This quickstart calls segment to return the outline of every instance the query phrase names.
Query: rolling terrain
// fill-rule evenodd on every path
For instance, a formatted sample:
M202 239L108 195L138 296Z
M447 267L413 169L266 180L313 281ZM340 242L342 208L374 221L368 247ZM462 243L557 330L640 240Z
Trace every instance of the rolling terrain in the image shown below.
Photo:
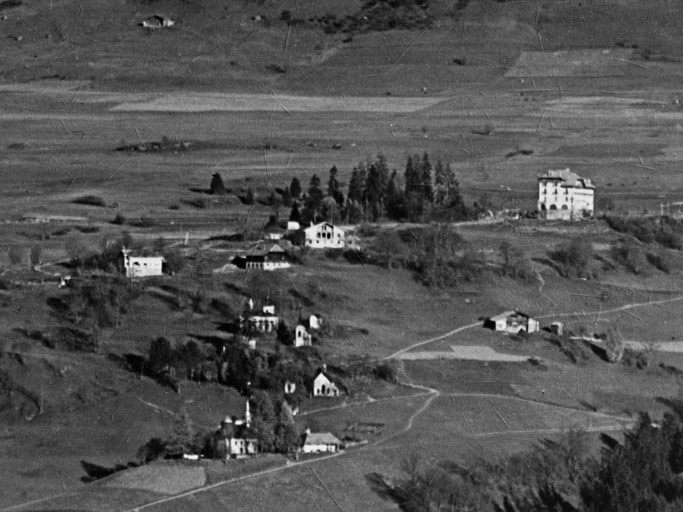
M494 261L502 239L525 247L538 277L525 283L498 276L444 290L427 289L410 271L314 257L293 268L278 292L290 321L302 307L290 290L304 290L312 305L338 328L319 348L325 359L335 365L354 357L397 361L402 383L331 403L307 403L299 419L333 431L358 420L386 423L386 433L334 457L287 462L280 456L238 467L203 466L174 490L151 481L147 487L125 472L88 484L88 464L107 468L133 460L137 449L151 437L170 435L174 415L187 408L197 428L214 428L227 411L239 408L244 398L229 387L188 382L179 394L130 370L126 356L145 356L152 340L163 335L177 341L215 334L226 317L219 311L176 307L168 297L201 289L237 310L242 306L249 281L242 271L213 274L237 250L250 249L249 243L223 242L228 235L260 228L274 209L259 202L298 176L305 189L313 173L325 180L333 164L345 189L354 166L381 153L402 176L407 155L424 152L453 166L467 203L485 200L495 209L534 210L540 171L568 167L597 184L596 201L612 214L655 215L664 202L683 201L683 15L681 2L657 0L646 5L634 0L465 2L430 1L427 12L433 23L426 29L327 33L316 20L331 13L339 17L361 13L361 1L91 0L22 0L21 5L0 4L0 204L0 366L3 397L0 421L0 506L7 510L367 510L397 510L373 488L370 474L400 475L402 459L418 451L426 465L447 458L467 465L478 457L496 459L572 428L615 433L629 426L640 409L661 416L668 400L680 399L681 354L658 350L683 340L680 308L683 265L680 250L668 250L674 264L670 274L652 268L638 276L615 263L610 249L623 237L598 220L571 225L530 220L472 223L457 228L471 246ZM88 354L48 346L30 334L59 322L49 299L63 293L49 274L79 250L97 251L124 231L148 246L160 236L181 247L189 265L178 274L161 280L172 292L149 285L116 326L101 330L98 350ZM481 318L511 308L523 309L546 323L561 318L569 329L599 332L614 325L625 340L647 346L648 367L609 364L588 349L579 365L541 335L522 341L481 329ZM562 277L547 254L574 236L591 240L602 271L591 280ZM122 146L164 139L189 142L189 150L152 153L116 151ZM524 362L468 361L445 355L474 346ZM154 13L176 19L172 29L146 31L137 24ZM205 190L218 171L230 193L216 201ZM80 221L26 223L28 215L81 217ZM23 261L33 246L41 249L42 264L36 271ZM251 188L258 201L247 206L237 197ZM87 195L102 198L104 206L74 203ZM283 10L302 22L287 24ZM24 256L13 262L13 248Z

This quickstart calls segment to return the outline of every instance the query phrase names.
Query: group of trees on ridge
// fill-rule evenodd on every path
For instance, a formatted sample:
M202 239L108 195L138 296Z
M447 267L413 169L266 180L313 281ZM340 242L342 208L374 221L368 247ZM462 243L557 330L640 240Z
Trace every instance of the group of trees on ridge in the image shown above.
M389 168L386 158L380 154L375 159L360 163L353 169L345 196L338 178L338 170L335 165L330 169L326 189L317 173L311 177L307 189L304 189L298 176L293 178L289 186L275 189L264 203L269 205L277 211L281 207L291 207L290 219L303 223L325 221L332 222L357 223L365 221L377 221L383 218L401 221L417 222L466 220L476 218L486 210L486 206L475 203L470 206L466 205L461 193L459 182L449 163L444 165L440 159L433 166L428 154L407 156L403 175ZM213 194L223 194L226 190L219 173L212 175L210 189ZM249 188L241 197L244 203L251 204L256 200L254 192Z

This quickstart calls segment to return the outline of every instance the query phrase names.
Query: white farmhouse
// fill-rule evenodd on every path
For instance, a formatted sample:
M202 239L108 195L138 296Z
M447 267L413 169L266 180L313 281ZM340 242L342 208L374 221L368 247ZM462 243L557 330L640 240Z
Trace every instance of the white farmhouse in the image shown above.
M315 378L313 382L313 395L317 397L336 397L340 395L340 391L337 385L326 375L324 370L321 370Z
M294 347L311 346L312 344L312 337L310 333L305 329L307 328L303 325L300 324L296 326L295 330L294 343L293 341Z
M305 247L325 249L341 249L345 247L345 233L342 229L327 222L323 222L304 229L305 237Z
M329 432L319 433L313 433L307 428L305 435L302 450L303 453L333 453L339 451L343 443L335 436Z
M122 249L123 259L123 265L126 277L132 278L136 278L154 276L161 276L163 273L163 264L165 261L162 256L136 257L130 255L130 250L126 249Z
M559 170L550 170L539 177L538 208L541 218L553 219L574 220L593 216L594 208L594 186L590 179L580 177L567 168Z
M488 318L484 321L484 327L486 328L511 334L531 334L540 330L540 323L526 314L518 311L511 310Z

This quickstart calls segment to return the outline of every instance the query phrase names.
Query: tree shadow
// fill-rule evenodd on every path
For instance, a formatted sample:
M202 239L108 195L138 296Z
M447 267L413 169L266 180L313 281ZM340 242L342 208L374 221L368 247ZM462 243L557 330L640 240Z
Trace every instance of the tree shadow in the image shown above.
M677 415L679 419L683 420L683 400L673 398L661 397L656 397L656 401L670 408L673 413Z
M364 476L371 490L381 498L387 501L392 501L402 509L405 504L405 499L402 493L387 482L384 476L378 473L370 473Z
M138 467L140 465L132 461L126 464L117 464L112 467L101 466L81 459L80 463L86 474L85 476L81 477L81 481L85 483L90 483L101 479L111 475L117 472L132 468Z

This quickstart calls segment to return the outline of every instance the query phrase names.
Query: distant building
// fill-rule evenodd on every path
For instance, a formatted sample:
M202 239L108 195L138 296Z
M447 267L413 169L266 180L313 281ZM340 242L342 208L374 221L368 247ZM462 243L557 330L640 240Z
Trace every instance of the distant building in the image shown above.
M313 396L318 397L336 397L340 395L340 389L331 379L326 373L325 368L322 368L313 381Z
M170 18L165 17L157 15L154 15L142 21L140 24L142 27L152 29L169 28L175 25L175 21Z
M262 270L270 271L280 269L290 268L291 264L287 257L286 253L282 248L277 245L273 245L268 250L249 254L242 256L235 257L232 261L234 265L240 268Z
M306 247L325 249L341 249L345 247L345 231L327 222L323 222L304 229L305 237L304 243Z
M538 209L542 218L552 219L575 220L587 217L592 217L594 212L594 186L590 179L580 177L567 168L560 170L549 170L538 178L539 185L538 200Z
M311 346L312 344L312 337L304 325L298 324L295 329L295 334L293 343L294 347Z
M335 436L329 432L319 433L314 433L307 429L304 435L304 439L301 451L304 453L334 453L339 451L342 446L342 442Z
M248 436L248 432L251 422L251 417L248 399L245 405L245 414L243 418L227 417L222 421L219 429L215 435L217 451L225 458L241 458L254 455L258 452L258 444L257 439Z
M528 334L538 332L540 328L539 322L525 314L518 311L507 311L498 315L487 318L484 322L484 327L497 331L504 332L511 334Z
M131 251L127 249L122 249L124 271L126 276L130 278L137 278L163 275L163 266L165 259L161 256L151 256L147 257L137 256L130 256Z
M551 333L560 336L562 336L564 332L564 325L562 322L556 321L551 323L550 330Z
M294 231L298 231L300 228L300 223L296 221L291 221L291 220L287 222L287 225L286 230L289 232Z
M275 313L275 306L271 304L267 304L263 305L260 312L254 309L254 303L252 299L249 299L248 306L248 315L246 320L250 328L253 330L265 333L270 333L275 331L280 320L278 316ZM243 322L243 316L239 319Z

